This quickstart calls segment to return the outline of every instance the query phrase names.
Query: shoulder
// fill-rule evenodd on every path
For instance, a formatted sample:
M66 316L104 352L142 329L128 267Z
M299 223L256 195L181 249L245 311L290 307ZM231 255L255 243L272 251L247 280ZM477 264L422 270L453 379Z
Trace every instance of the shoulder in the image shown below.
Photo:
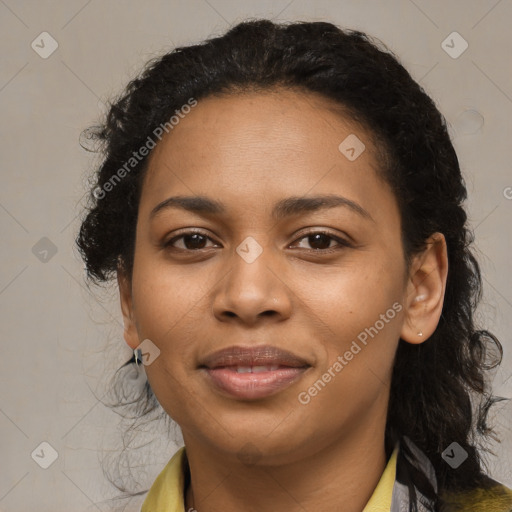
M178 512L183 510L183 499L186 473L185 472L185 465L186 457L185 448L181 447L172 457L154 481L142 505L141 512L153 512L157 510L163 510L171 512Z
M512 489L494 480L489 478L484 486L470 490L443 494L442 499L443 503L442 512L512 512Z

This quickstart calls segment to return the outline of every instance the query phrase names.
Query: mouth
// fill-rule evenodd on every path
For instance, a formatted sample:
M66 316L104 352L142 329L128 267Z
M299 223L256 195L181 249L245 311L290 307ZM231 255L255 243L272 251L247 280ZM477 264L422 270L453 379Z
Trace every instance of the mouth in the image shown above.
M308 362L292 353L269 345L247 347L235 346L213 353L202 360L198 368L204 372L210 382L218 391L232 398L247 400L254 400L274 395L284 390L301 377L306 370L312 366Z

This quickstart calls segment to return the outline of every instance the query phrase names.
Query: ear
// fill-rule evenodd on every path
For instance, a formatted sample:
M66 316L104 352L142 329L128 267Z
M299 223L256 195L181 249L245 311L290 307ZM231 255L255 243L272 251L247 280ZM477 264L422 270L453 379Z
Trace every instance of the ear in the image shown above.
M404 304L405 314L400 337L408 343L417 344L421 343L430 337L436 329L442 312L448 269L447 245L444 235L440 233L434 233L427 241L426 249L413 258L408 279Z
M124 339L130 348L135 349L140 344L135 319L135 314L133 304L131 285L131 282L124 271L120 268L118 268L117 275L117 279L120 296L120 301L124 324Z

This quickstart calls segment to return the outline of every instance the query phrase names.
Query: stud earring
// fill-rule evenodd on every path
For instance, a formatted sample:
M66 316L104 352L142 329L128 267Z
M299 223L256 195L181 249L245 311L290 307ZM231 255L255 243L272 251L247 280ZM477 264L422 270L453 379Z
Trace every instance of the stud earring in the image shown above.
M418 336L422 337L423 335L422 331L419 331L418 334Z
M422 300L426 299L426 295L424 294L422 294L415 297L414 301L417 302L424 301Z

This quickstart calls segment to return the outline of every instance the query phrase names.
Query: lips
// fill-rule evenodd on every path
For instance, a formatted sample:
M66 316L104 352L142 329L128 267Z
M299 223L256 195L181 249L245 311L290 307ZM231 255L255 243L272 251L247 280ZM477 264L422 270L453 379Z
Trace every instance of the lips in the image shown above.
M223 367L259 367L282 366L297 368L305 366L309 366L305 360L288 351L272 346L266 345L264 346L255 346L251 347L233 346L216 352L208 356L201 361L200 366L204 366L211 369Z
M206 357L200 362L199 367L207 376L208 380L221 392L235 398L248 400L262 398L276 394L290 385L300 377L311 365L305 360L288 351L272 346L265 345L248 347L234 346L216 352Z

